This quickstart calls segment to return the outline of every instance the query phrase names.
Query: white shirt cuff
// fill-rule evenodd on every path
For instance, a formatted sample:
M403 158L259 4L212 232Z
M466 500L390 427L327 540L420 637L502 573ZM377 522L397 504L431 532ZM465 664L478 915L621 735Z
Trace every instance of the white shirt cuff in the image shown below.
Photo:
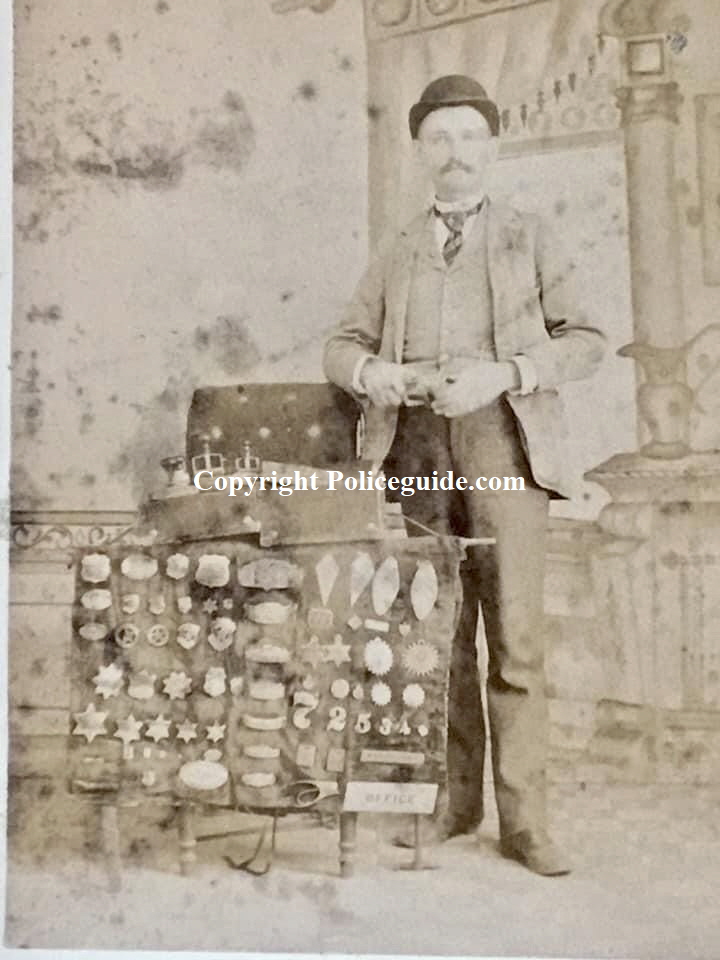
M353 390L358 394L363 396L365 395L365 391L361 383L361 373L365 365L369 360L373 359L371 355L367 355L359 358L353 370L352 385Z
M534 392L538 387L538 378L535 366L531 359L524 355L520 354L511 358L518 370L520 377L520 384L519 388L508 391L512 395L519 395L523 396Z

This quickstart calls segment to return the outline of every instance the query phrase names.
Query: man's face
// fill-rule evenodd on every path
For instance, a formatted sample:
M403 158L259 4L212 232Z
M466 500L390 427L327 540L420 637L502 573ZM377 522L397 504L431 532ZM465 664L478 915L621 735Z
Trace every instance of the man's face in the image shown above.
M497 155L497 138L492 137L490 129L483 115L472 107L464 105L435 109L422 121L418 134L420 156L433 182L437 197L442 200L459 200L476 194L484 189L487 168Z

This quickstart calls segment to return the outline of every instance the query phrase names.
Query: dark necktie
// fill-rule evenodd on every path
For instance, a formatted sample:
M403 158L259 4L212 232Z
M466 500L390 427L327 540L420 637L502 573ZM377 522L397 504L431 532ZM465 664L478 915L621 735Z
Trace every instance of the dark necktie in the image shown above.
M449 232L442 251L446 263L449 267L461 249L463 242L463 228L468 218L479 213L484 201L480 201L477 205L467 211L440 211L437 207L433 207L435 215L443 221Z

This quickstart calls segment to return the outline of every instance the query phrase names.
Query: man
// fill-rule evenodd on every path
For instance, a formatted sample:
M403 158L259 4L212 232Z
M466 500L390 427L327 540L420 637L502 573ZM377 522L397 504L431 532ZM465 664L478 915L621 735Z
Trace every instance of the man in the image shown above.
M464 477L524 477L525 491L418 492L403 501L406 517L440 533L496 538L496 547L472 549L462 568L464 599L454 640L450 680L448 748L448 810L439 826L442 838L472 831L481 821L485 736L475 643L480 600L488 648L488 707L501 852L544 876L570 872L546 830L545 759L547 735L541 620L548 498L573 494L563 447L563 410L556 388L563 382L588 377L602 360L604 339L597 330L575 323L548 265L550 250L538 219L489 200L485 176L498 151L499 111L477 81L453 74L431 82L409 113L409 130L435 189L435 204L416 218L369 268L339 329L330 337L325 349L325 375L363 402L366 423L364 457L384 466L386 475L428 475L449 469Z

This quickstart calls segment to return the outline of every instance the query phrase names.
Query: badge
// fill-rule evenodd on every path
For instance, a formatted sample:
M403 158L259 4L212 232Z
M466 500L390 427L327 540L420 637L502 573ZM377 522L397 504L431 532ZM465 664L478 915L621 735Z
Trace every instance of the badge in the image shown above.
M114 638L116 643L122 648L126 649L135 645L139 639L140 633L139 629L133 624L128 623L118 626L114 632Z
M216 722L206 727L206 736L209 741L215 743L225 738L226 725Z
M343 663L351 661L350 648L350 644L344 643L342 635L336 634L332 644L325 645L321 649L323 662L332 662L339 668Z
M273 731L282 729L285 726L286 720L285 716L259 717L246 714L242 717L243 724L249 729L261 731Z
M277 759L280 755L280 748L262 743L257 744L246 744L243 748L243 753L247 758L266 760Z
M315 570L321 599L322 606L326 607L331 593L339 573L339 568L337 563L332 554L327 553L323 556L315 566Z
M104 639L108 633L108 627L103 624L92 621L81 625L78 630L79 635L84 639L90 641L96 641Z
M387 706L391 701L392 694L390 686L383 682L373 683L370 693L372 702L378 706Z
M157 559L143 554L131 554L124 558L121 564L121 571L123 575L129 579L138 581L148 579L154 575L158 569Z
M410 708L417 708L423 705L425 698L425 693L422 687L418 684L409 684L404 689L402 695L403 702Z
M114 737L120 739L126 748L131 743L140 739L140 732L143 725L142 721L136 720L131 713L129 716L118 722L116 731Z
M189 567L189 557L179 552L168 557L166 565L166 574L169 578L177 580L184 578L187 575Z
M350 685L346 679L342 678L337 678L332 683L330 689L331 695L337 699L343 699L347 698L350 692Z
M81 559L80 577L87 582L92 583L97 583L105 581L109 578L111 571L110 559L105 555L96 553L87 555Z
M308 663L313 667L316 668L323 658L322 650L320 646L319 638L314 635L299 647L298 654L301 660Z
M212 648L219 652L228 648L232 643L235 635L236 627L236 623L232 619L225 617L221 617L212 621L211 631L208 635L208 642Z
M131 615L137 612L140 606L140 598L139 594L133 593L131 594L125 594L121 596L120 603L121 611L127 615Z
M186 720L177 725L177 732L176 737L186 743L187 743L197 738L197 723Z
M285 623L288 619L293 608L293 605L280 603L272 601L263 601L258 603L245 605L245 611L248 619L255 623L262 624L278 624Z
M307 619L308 625L312 630L328 630L332 628L334 616L333 611L327 608L322 607L320 608L316 607L309 610Z
M227 782L229 774L227 768L222 764L216 761L202 760L194 760L183 764L178 771L178 776L184 785L195 790L216 790Z
M146 631L146 639L149 644L154 647L162 647L168 644L170 634L168 628L162 624L155 624Z
M382 676L388 673L393 664L393 654L390 645L384 640L379 637L375 637L366 644L364 652L364 661L365 665L370 672L377 676Z
M94 704L90 702L85 711L73 714L76 724L73 730L73 735L84 736L87 742L91 743L97 735L103 735L107 732L105 726L105 721L108 715L107 712L96 710Z
M266 680L258 680L250 683L248 689L248 693L250 698L258 700L267 701L282 699L285 697L285 686L283 683Z
M410 588L410 600L413 611L418 620L423 621L430 613L434 607L438 596L438 585L437 576L432 563L427 560L420 560Z
M439 666L439 655L437 649L424 640L420 640L410 644L401 654L403 666L408 673L418 676L426 676L434 671Z
M286 663L289 659L289 649L274 644L261 642L245 649L245 657L249 662L260 663Z
M391 556L386 558L379 567L373 578L371 591L373 608L377 616L383 616L389 609L397 596L400 586L400 579L397 559Z
M187 614L191 612L192 608L192 598L187 595L178 597L176 601L178 609L181 614Z
M198 641L200 632L200 626L192 622L186 622L180 624L177 629L176 636L177 643L185 650L189 650L195 647Z
M202 585L213 588L219 587L223 586L229 582L229 574L230 562L229 558L223 555L215 554L205 554L200 557L195 575L195 580Z
M184 671L172 671L169 675L163 682L163 691L171 700L184 699L190 691L192 684L191 678Z
M276 777L274 773L262 772L250 772L242 774L241 779L244 785L260 789L272 786L276 783Z
M123 670L114 663L109 665L100 667L98 672L93 679L95 686L96 694L106 699L118 695L122 687L123 677Z
M154 684L157 678L157 674L152 674L146 670L142 670L131 676L128 686L128 695L134 699L143 700L150 699L154 694Z
M354 559L351 566L350 587L350 605L353 607L361 595L371 582L375 571L375 567L371 558L368 553L360 553Z
M163 740L169 740L169 730L171 721L162 714L160 714L147 723L145 736L157 743Z
M296 759L296 764L300 767L309 768L313 766L315 761L317 747L313 744L299 744L297 748Z
M339 773L343 773L345 766L346 751L342 748L330 748L328 752L326 763L326 768L328 772Z
M226 670L222 667L210 667L206 673L203 688L204 692L212 697L220 696L225 693L226 683Z
M96 611L108 609L112 604L112 597L110 591L106 589L97 588L84 592L80 598L80 602L85 609Z
M284 560L263 558L243 565L238 571L238 581L241 586L265 590L284 589L298 585L302 580L302 570L296 566Z
M148 602L148 610L154 615L158 616L165 612L166 605L165 598L160 593L151 597Z

